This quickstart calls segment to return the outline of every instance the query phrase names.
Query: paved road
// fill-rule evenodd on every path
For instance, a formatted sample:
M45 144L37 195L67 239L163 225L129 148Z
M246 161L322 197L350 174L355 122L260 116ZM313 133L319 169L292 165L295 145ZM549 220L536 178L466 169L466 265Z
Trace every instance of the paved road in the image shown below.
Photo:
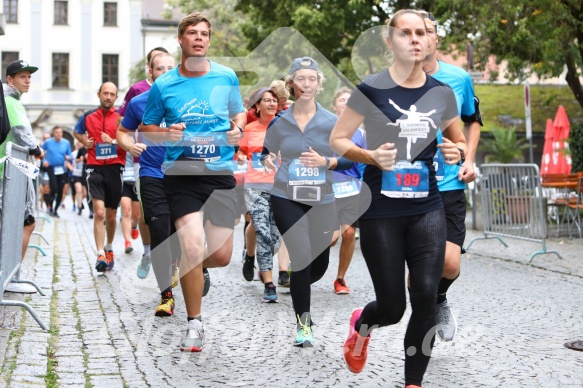
M344 367L341 352L350 312L374 298L372 286L358 246L347 279L353 294L339 297L332 292L338 252L333 248L331 264L325 277L312 288L315 348L298 350L291 345L295 327L290 295L279 289L279 304L261 304L262 286L259 282L245 282L241 276L242 225L235 227L236 239L232 262L226 269L210 269L213 286L203 302L203 320L206 332L205 348L201 354L182 354L177 347L186 319L181 292L177 289L177 310L172 318L157 318L152 315L158 299L153 273L145 280L138 280L134 273L142 252L138 241L136 251L129 255L123 253L121 233L117 235L114 247L118 257L113 271L104 275L95 274L92 221L65 209L60 220L40 221L37 229L55 245L47 249L48 256L44 257L29 248L23 272L41 285L47 296L33 295L29 301L51 327L50 333L42 333L31 316L16 308L0 308L0 386L17 387L35 385L114 387L214 386L329 386L400 387L404 385L402 343L410 308L400 324L375 331L370 342L368 364L361 375L353 375ZM424 382L424 387L516 387L583 386L583 353L566 349L562 344L570 340L583 339L583 268L582 241L551 241L561 249L565 260L547 256L535 259L535 266L524 265L531 251L538 249L534 243L517 243L506 249L495 240L477 241L463 261L461 277L450 290L449 298L459 322L459 331L454 341L445 343L438 340ZM22 296L5 293L6 298L24 300Z

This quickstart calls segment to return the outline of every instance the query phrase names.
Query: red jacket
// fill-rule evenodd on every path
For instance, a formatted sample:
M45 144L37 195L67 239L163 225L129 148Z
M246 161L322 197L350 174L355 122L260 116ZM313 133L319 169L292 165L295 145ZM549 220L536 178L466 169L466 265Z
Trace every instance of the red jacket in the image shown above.
M95 142L95 146L88 150L88 154L87 165L103 165L120 164L125 166L126 152L118 146L107 147L108 146L101 141L101 134L104 132L115 140L118 126L117 122L119 115L113 106L105 114L101 108L87 112L80 118L75 127L75 132L79 134L83 134L87 133L88 138L93 138ZM117 156L114 156L114 150L117 150ZM95 154L99 148L99 155ZM103 150L102 146L106 146Z

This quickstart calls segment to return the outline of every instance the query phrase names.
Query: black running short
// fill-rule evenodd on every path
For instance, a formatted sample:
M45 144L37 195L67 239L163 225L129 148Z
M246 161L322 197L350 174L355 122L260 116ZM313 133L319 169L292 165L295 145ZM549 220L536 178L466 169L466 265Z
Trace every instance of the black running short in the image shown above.
M170 215L170 209L166 197L163 178L147 177L140 177L139 180L140 197L142 206L142 210L146 224L148 224L152 218L161 216L162 215Z
M126 197L130 198L132 202L138 202L139 200L137 192L137 188L134 182L129 182L125 181L124 183L123 181L122 197Z
M122 188L123 185L122 180L123 165L119 164L113 164L109 165L87 165L87 177L89 197L90 201L94 198L104 201L105 207L112 209L117 209L121 200Z
M223 227L234 228L235 219L239 213L235 189L236 183L233 175L164 175L164 183L166 194L166 198L170 207L171 217L176 220L188 214L204 210L204 218L216 226Z
M465 239L466 231L465 219L466 217L466 199L464 190L453 190L449 191L440 192L445 212L447 225L447 241L451 242L461 247L462 247Z
M359 204L358 195L351 196L342 198L337 198L335 201L336 212L337 214L336 220L335 229L339 229L341 225L350 225L358 228L358 206Z

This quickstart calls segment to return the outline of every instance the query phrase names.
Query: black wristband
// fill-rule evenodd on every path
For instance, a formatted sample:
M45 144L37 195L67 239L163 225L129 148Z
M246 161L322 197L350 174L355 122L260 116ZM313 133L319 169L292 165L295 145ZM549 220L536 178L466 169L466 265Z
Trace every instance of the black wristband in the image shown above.
M460 160L458 163L460 165L464 163L465 161L465 154L463 149L462 148L458 148L458 151L459 149L461 159Z
M29 155L38 156L42 155L41 154L41 150L39 146L38 145L34 148L29 150Z

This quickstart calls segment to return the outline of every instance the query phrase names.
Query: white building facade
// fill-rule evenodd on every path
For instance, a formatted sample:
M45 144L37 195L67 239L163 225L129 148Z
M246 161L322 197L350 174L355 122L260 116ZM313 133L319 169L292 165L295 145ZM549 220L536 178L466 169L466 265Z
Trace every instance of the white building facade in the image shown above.
M22 100L34 125L37 136L57 125L63 126L66 131L71 132L74 125L84 111L95 108L100 104L96 94L102 82L111 81L118 85L119 95L116 105L120 105L130 84L129 73L134 66L141 61L150 49L158 46L165 47L171 54L177 50L176 29L180 15L175 13L171 21L163 19L164 0L1 0L5 24L5 35L0 37L0 48L2 63L2 80L5 81L5 68L12 60L22 59L40 68L33 76L30 91L24 95Z

